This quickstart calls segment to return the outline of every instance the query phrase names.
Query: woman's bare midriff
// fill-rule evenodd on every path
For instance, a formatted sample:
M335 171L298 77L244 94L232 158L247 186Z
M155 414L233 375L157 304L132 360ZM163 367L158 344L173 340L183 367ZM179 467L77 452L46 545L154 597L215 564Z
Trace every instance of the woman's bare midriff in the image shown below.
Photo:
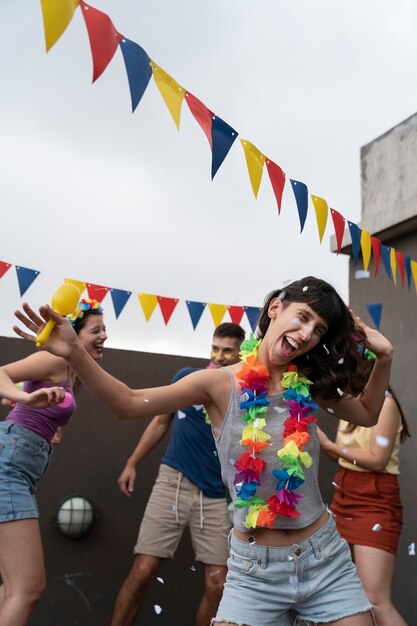
M235 528L233 530L234 537L246 542L253 538L257 544L276 547L287 547L306 540L319 530L327 521L329 517L329 513L325 510L322 515L310 525L300 529L291 529L285 530L277 529L257 528L247 532L242 532Z

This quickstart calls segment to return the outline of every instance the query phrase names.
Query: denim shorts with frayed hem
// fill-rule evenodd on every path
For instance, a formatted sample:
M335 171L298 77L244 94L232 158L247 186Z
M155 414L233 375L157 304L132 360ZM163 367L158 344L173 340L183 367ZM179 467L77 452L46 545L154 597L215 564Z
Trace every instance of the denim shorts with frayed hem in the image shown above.
M29 518L38 518L39 514L34 493L38 482L45 472L48 466L51 450L50 444L43 438L28 429L10 422L6 421L0 423L0 523Z
M328 521L308 539L288 547L271 547L247 543L230 534L230 555L228 561L228 573L221 602L212 625L224 622L232 624L251 626L292 626L304 622L308 624L329 623L348 616L372 611L372 606L366 596L352 560L348 543L342 539L336 528L334 520L331 515Z

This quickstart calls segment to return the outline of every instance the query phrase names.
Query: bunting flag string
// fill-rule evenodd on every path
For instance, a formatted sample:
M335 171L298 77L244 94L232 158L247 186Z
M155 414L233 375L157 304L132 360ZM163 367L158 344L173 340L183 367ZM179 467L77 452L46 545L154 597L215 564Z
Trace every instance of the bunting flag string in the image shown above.
M211 175L213 179L229 152L239 133L234 128L213 112L200 100L186 89L149 57L146 51L138 44L119 33L109 16L81 0L41 0L46 48L48 52L65 31L71 21L76 9L80 7L87 30L93 62L93 82L98 79L109 65L119 47L123 57L129 85L133 113L142 98L152 77L178 129L180 125L182 104L185 99L192 115L207 137L212 153ZM406 271L409 287L412 277L415 283L415 261L390 247L382 245L380 241L348 220L348 227L352 242L353 261L356 266L361 251L364 270L368 269L372 253L374 258L374 272L376 277L381 256L389 279L396 283L396 271L398 266L403 287ZM265 161L270 182L280 214L286 177L281 167L265 155L249 140L241 139L252 190L257 199L263 173L263 168ZM308 215L309 197L307 184L290 178L300 222L300 233L302 233ZM321 244L327 224L328 205L325 199L311 194ZM338 253L341 249L345 227L345 216L331 208ZM197 309L193 309L192 324L196 321Z

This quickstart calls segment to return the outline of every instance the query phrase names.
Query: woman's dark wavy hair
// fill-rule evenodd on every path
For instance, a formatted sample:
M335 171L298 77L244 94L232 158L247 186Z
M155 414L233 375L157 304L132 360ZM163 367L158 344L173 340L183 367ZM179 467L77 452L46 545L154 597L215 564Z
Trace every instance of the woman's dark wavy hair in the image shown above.
M314 383L311 391L313 397L320 397L324 399L339 399L342 392L357 396L363 391L367 378L359 366L358 345L365 345L365 334L361 329L355 326L353 318L349 310L334 288L327 282L312 276L308 276L280 289L275 290L266 297L258 323L258 337L263 339L271 322L267 312L272 301L277 298L281 299L284 307L293 302L308 304L314 312L326 322L328 329L316 346L307 353L293 360L301 372Z
M78 318L74 321L72 325L77 335L78 335L81 330L83 329L87 321L90 316L99 316L97 315L103 316L103 310L93 309L92 309L83 312L83 316Z

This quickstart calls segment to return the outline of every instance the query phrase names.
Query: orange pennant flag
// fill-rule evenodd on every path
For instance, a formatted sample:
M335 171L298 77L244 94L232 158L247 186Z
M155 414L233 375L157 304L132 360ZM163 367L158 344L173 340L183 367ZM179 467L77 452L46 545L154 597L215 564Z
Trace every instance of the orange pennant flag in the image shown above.
M363 261L365 271L368 269L371 256L371 237L369 231L365 230L362 230L360 242L361 246Z
M210 310L215 327L219 326L222 321L227 310L227 306L226 305L218 304L210 304L209 302L208 306Z
M137 294L145 316L146 321L148 322L153 313L158 302L158 299L156 295L146 294Z
M178 129L180 126L180 121L181 109L186 90L161 68L151 61L151 66L155 82Z
M255 198L257 198L258 193L263 173L263 168L265 161L265 156L250 142L244 139L239 139L244 149L247 166L251 184Z
M328 215L328 206L326 200L320 197L315 196L311 195L316 215L316 219L319 233L320 243L322 243L322 239L326 228Z
M45 35L46 51L48 51L56 42L64 32L71 21L74 13L79 4L80 0L41 0L41 5L43 17Z
M65 278L64 281L66 283L71 284L77 287L80 293L80 297L82 295L86 287L86 283L81 281L79 281L72 279Z

